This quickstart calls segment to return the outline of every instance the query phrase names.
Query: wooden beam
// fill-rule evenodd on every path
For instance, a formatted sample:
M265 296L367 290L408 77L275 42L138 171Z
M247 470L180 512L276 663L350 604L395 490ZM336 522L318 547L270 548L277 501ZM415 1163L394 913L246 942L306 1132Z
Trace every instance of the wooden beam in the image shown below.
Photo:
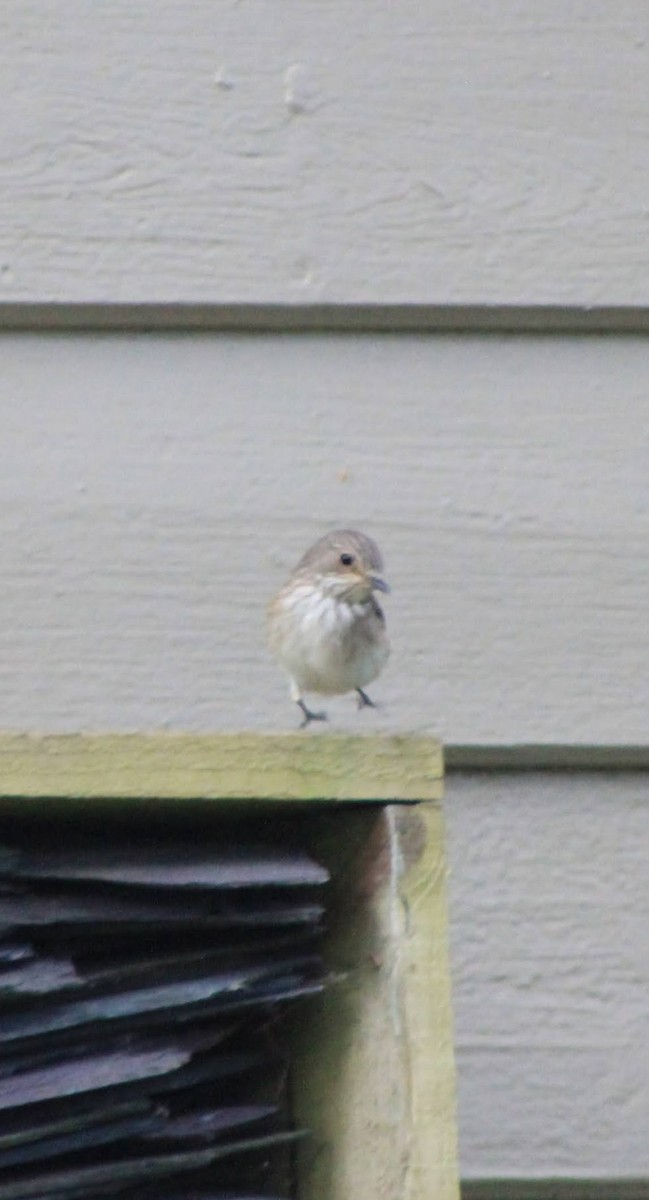
M440 799L442 787L442 756L440 744L432 738L400 736L362 737L332 735L161 734L0 735L0 796L11 797L105 799L191 799L358 802L363 801L413 802Z

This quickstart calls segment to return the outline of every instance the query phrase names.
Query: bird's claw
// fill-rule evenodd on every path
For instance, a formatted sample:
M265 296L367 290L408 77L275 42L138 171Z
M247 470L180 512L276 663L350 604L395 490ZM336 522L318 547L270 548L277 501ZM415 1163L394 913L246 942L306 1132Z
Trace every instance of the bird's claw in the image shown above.
M313 721L327 721L328 718L326 712L322 711L318 712L314 712L308 708L304 701L298 699L297 703L303 714L303 719L299 727L300 729L304 729Z
M358 708L359 710L365 707L376 708L378 707L372 699L360 688L356 689L358 696Z

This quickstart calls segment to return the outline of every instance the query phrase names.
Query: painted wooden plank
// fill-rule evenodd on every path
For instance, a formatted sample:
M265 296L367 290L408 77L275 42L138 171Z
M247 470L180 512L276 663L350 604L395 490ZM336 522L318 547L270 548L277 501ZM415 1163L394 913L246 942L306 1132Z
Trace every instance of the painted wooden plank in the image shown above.
M298 801L425 800L438 799L441 793L442 760L440 745L430 738L277 735L265 736L250 734L212 736L183 734L81 735L48 736L0 734L0 797L60 797L99 798L259 800Z
M0 25L2 211L0 291L8 300L271 302L502 303L646 304L649 297L649 251L646 233L647 12L634 0L549 1L533 10L518 0L464 0L459 6L406 0L314 0L306 6L285 0L230 5L172 0L135 6L127 0L106 6L70 0L41 4L4 0Z
M398 810L391 805L376 816L360 814L343 841L339 831L329 863L333 876L335 923L329 941L329 960L339 980L313 1007L312 1014L298 1030L301 1047L294 1083L297 1109L314 1136L301 1154L301 1196L308 1200L326 1196L332 1200L393 1200L397 1196L407 1200L454 1200L458 1196L454 1058L447 950L444 832L440 808L432 805Z
M649 1042L649 893L645 852L649 841L649 773L643 772L491 773L448 776L446 810L450 872L451 952L458 1075L461 1175L472 1181L492 1181L492 1195L517 1194L499 1189L500 1180L546 1180L580 1180L625 1180L632 1196L634 1180L649 1179L649 1100L646 1047ZM609 1195L627 1195L613 1186Z
M382 708L358 713L350 696L327 703L332 727L348 733L432 731L449 743L647 745L649 566L649 449L646 432L649 344L640 338L146 336L6 336L1 343L3 386L0 402L0 728L53 731L154 729L292 731L298 723L282 674L266 652L264 626L265 603L315 536L336 525L356 525L377 536L393 590L385 605L394 653L371 693Z

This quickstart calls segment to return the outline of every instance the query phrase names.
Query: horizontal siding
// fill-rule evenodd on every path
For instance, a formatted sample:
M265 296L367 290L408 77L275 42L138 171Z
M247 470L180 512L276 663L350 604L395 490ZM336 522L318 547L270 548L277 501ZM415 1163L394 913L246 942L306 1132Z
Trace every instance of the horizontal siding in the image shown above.
M649 663L646 619L649 602L649 455L646 389L649 346L640 339L185 336L5 336L2 340L3 387L0 402L0 685L5 729L291 729L296 722L283 677L264 650L264 604L310 541L331 526L356 524L376 535L385 553L393 594L385 601L394 650L390 665L372 691L382 711L356 713L349 697L329 703L332 725L347 730L430 730L451 743L647 743Z
M647 1046L649 1042L649 896L645 853L649 840L649 774L490 774L449 776L447 811L454 1000L458 1073L461 1174L468 1178L649 1178L649 1090L647 1086Z
M413 0L309 0L250 0L242 4L171 0L135 5L129 0L89 5L81 0L4 0L0 17L1 182L0 301L190 302L276 304L339 302L604 305L649 303L649 241L646 235L648 20L638 0L553 0L532 7L517 0L463 0L459 5Z

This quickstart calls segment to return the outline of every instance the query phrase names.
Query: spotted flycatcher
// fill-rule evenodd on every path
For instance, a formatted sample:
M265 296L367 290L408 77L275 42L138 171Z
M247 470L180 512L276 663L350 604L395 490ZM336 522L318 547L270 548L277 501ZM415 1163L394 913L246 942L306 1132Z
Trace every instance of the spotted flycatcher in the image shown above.
M304 699L304 692L332 695L356 690L360 707L375 705L363 689L378 676L388 658L389 646L383 612L375 597L375 591L389 592L389 588L383 578L382 558L376 543L366 535L352 530L337 530L322 537L304 554L285 585L270 603L268 613L269 645L289 676L291 696L303 713L302 728L315 720L326 720L326 713L311 711Z

